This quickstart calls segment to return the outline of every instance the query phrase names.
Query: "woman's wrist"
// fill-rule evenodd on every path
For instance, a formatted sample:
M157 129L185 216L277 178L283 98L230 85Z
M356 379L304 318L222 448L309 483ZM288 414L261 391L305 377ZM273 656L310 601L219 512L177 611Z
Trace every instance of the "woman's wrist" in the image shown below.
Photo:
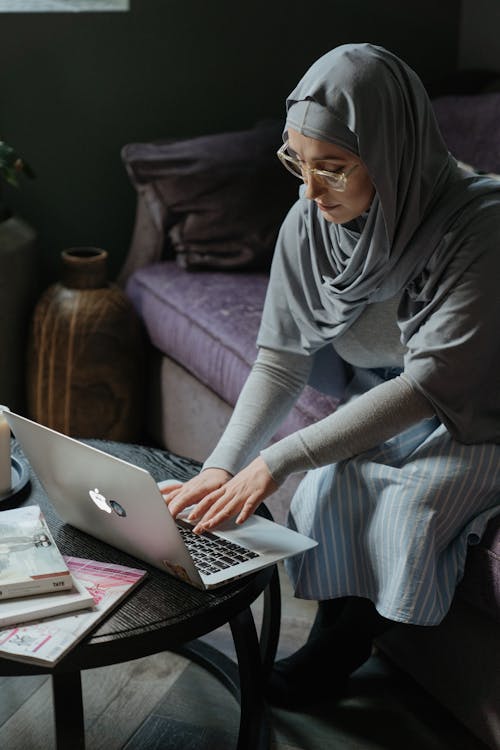
M311 457L309 456L301 439L299 433L295 432L261 451L260 455L266 464L271 475L276 484L281 485L287 478L291 474L315 468L315 464Z

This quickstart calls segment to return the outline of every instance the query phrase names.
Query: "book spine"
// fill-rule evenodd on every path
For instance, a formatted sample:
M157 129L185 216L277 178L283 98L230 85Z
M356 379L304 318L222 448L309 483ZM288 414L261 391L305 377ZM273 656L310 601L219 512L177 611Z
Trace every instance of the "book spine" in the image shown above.
M57 591L70 590L73 586L73 580L69 571L63 572L57 576L52 576L48 578L42 578L19 581L5 582L0 582L0 600L12 598L29 596Z
M41 612L36 611L20 614L15 614L4 616L0 616L0 628L4 628L12 625L21 626L27 623L44 619L69 613L77 614L82 610L91 608L92 604L88 602L74 602L66 604L59 604L50 609L46 609Z

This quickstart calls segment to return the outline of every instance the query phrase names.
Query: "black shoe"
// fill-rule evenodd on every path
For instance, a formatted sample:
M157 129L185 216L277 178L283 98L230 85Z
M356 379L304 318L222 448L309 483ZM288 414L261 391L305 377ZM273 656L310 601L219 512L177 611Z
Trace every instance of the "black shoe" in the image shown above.
M358 637L353 639L352 634L337 627L332 627L309 639L303 647L289 657L276 662L270 676L266 692L266 697L270 704L290 710L303 710L325 702L336 702L345 694L349 675L370 657L372 642L371 638Z

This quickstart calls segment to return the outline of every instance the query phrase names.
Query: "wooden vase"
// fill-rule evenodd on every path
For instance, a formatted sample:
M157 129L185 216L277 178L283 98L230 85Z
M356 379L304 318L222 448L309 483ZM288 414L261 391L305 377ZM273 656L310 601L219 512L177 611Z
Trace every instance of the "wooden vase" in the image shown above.
M143 338L141 324L129 300L118 286L107 282L107 251L91 248L74 248L62 252L62 280L48 288L37 303L33 316L28 349L28 410L32 419L68 435L83 438L97 438L121 441L133 441L140 438L143 395Z

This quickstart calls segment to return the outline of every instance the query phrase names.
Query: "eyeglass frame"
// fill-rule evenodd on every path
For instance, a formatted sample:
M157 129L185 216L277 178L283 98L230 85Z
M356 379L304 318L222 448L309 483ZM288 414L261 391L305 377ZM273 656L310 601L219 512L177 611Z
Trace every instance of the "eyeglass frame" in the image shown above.
M331 184L327 185L338 192L344 192L347 187L347 180L350 175L359 165L358 163L354 164L348 171L333 172L328 170L323 170L311 167L297 159L295 159L285 152L289 144L286 140L276 153L277 156L285 168L296 177L306 182L307 175L315 175L323 178L328 181L339 181L340 187L334 187ZM301 171L305 170L306 174L299 175L289 166L288 162L298 165Z

